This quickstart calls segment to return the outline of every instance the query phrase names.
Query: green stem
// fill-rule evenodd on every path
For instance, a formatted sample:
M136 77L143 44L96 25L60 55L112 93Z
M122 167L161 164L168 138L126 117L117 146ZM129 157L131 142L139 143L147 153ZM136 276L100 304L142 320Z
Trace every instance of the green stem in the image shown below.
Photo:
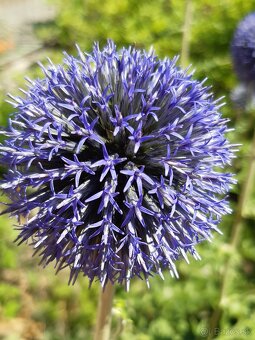
M104 288L101 292L99 300L97 316L97 320L94 337L93 339L96 340L110 340L111 323L112 309L113 300L114 292L114 287L111 282L108 282Z
M182 44L181 51L181 59L180 63L183 68L187 67L188 65L189 54L190 38L191 29L192 15L192 0L186 0L185 5L185 16L183 28Z
M255 175L255 129L254 132L251 148L250 157L248 167L246 180L243 185L237 207L232 234L230 240L230 245L233 252L237 249L241 234L242 228L242 220L244 216L245 206L247 202L250 192L251 188L253 187L253 183ZM208 336L208 340L212 339L215 334L215 330L218 326L222 315L222 308L225 298L227 294L227 284L230 277L231 272L233 265L233 259L231 255L227 261L224 267L223 275L221 283L220 292L219 302L212 315L210 326L210 331Z

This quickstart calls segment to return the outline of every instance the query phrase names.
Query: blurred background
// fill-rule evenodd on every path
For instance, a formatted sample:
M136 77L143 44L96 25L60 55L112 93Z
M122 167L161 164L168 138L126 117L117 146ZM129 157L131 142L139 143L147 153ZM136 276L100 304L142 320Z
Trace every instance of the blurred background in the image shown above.
M8 114L14 110L5 100L8 91L17 96L19 87L25 88L24 75L33 78L44 77L36 61L47 63L46 56L56 63L62 62L63 51L76 54L75 43L79 44L82 50L90 51L94 41L99 41L102 47L109 37L120 47L131 44L146 49L153 45L158 55L172 57L181 53L182 65L192 64L197 79L208 78L206 84L211 85L216 98L224 96L226 104L222 109L223 115L231 120L229 126L236 129L228 134L231 142L243 144L232 167L238 182L229 196L234 213L223 220L220 227L224 235L215 234L213 244L203 243L197 247L203 261L195 261L192 257L189 265L181 260L176 264L180 274L180 280L173 279L165 272L165 282L156 277L151 279L151 290L147 289L144 281L132 280L130 292L126 293L123 287L118 287L114 302L112 339L130 340L205 339L255 339L255 197L254 182L250 181L246 192L245 203L240 207L240 197L247 180L248 167L251 162L251 146L255 115L255 109L243 110L232 103L230 97L238 82L233 71L230 54L230 43L238 22L246 15L255 10L255 1L231 0L120 0L67 0L0 0L0 125L6 125ZM39 259L32 257L33 250L26 245L18 246L12 242L18 235L13 226L17 222L5 216L0 218L0 339L7 340L68 340L91 339L94 326L99 287L97 282L89 290L87 278L80 277L74 286L67 286L69 271L63 271L56 276L53 264L45 269L38 266Z

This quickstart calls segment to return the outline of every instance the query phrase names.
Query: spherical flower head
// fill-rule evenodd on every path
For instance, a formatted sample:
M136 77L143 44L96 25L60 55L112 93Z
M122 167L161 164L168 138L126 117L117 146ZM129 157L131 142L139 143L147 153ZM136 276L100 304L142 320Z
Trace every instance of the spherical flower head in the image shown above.
M255 12L246 16L239 24L234 34L231 46L232 57L234 68L238 77L240 81L246 84L255 83Z
M45 265L54 260L58 270L70 266L70 281L74 283L80 271L92 281L98 278L103 287L108 280L125 284L128 290L131 277L137 276L146 280L155 273L162 275L162 269L168 268L173 276L178 276L174 262L181 256L188 261L187 253L199 258L194 245L204 240L210 240L223 214L230 213L225 197L233 180L231 174L219 172L233 158L232 147L223 135L227 131L226 120L221 117L219 102L214 100L208 88L175 65L176 60L167 59L161 60L152 52L141 51L131 47L118 51L113 42L109 41L102 51L96 43L91 55L80 52L78 58L66 54L63 65L43 67L45 79L32 81L24 96L13 98L16 112L10 120L6 141L0 146L1 162L9 169L0 187L10 194L11 202L5 211L23 217L18 240L22 242L29 240Z

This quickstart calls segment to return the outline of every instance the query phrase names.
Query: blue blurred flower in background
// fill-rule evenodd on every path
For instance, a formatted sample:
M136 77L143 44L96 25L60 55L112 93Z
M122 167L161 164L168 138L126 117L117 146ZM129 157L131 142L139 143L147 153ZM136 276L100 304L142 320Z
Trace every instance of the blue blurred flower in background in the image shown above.
M254 107L255 105L255 12L246 16L238 25L233 37L231 44L231 53L233 65L236 74L240 82L240 83L233 91L231 96L233 101L238 108L245 109L248 105Z
M5 211L13 215L24 216L20 223L18 241L23 242L29 240L39 254L44 265L56 260L58 270L70 266L70 282L74 282L80 272L89 277L91 282L98 277L103 287L108 280L125 283L128 290L131 277L138 276L148 281L149 276L156 273L162 276L162 269L169 268L172 275L178 277L174 261L183 256L188 263L187 253L199 258L194 246L202 240L210 240L223 215L231 211L225 198L233 180L231 174L219 171L233 159L232 147L225 138L227 120L223 119L219 110L222 104L214 100L209 88L193 78L192 74L175 66L177 60L159 59L152 52L141 51L131 47L117 52L114 42L110 41L101 51L96 43L91 55L79 51L78 59L66 54L63 65L42 67L45 74L44 79L31 81L28 89L23 97L12 97L16 112L10 120L6 141L0 146L1 162L8 170L0 187L9 194L11 201Z
M251 82L255 83L255 12L246 16L239 24L234 34L231 46L232 56L234 67L237 75L240 81L247 84Z

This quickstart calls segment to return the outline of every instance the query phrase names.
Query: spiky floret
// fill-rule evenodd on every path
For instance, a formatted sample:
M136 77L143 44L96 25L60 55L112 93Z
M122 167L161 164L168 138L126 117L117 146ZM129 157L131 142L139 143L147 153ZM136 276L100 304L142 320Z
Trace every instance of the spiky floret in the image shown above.
M131 47L118 52L113 42L109 41L102 51L96 43L91 55L80 52L78 58L65 54L64 65L43 67L45 79L33 81L23 97L15 97L13 103L17 110L10 122L6 141L0 147L1 161L9 170L0 187L10 193L11 201L6 211L13 215L26 216L26 222L20 225L19 243L30 240L45 265L56 260L58 270L70 266L70 281L74 282L80 271L92 281L97 277L103 286L109 280L129 285L130 279L135 276L143 277L147 280L154 273L162 274L162 269L169 268L172 275L178 276L174 262L181 256L188 260L186 252L199 259L194 245L203 240L211 240L211 231L216 230L222 215L231 212L224 197L233 181L231 174L218 172L233 158L232 148L224 136L227 130L226 123L219 111L221 105L201 82L194 80L191 74L175 66L176 59L158 59L153 51L145 52Z
M232 41L231 48L233 63L236 73L240 81L247 84L252 83L255 85L255 12L246 16L239 24L236 30Z

